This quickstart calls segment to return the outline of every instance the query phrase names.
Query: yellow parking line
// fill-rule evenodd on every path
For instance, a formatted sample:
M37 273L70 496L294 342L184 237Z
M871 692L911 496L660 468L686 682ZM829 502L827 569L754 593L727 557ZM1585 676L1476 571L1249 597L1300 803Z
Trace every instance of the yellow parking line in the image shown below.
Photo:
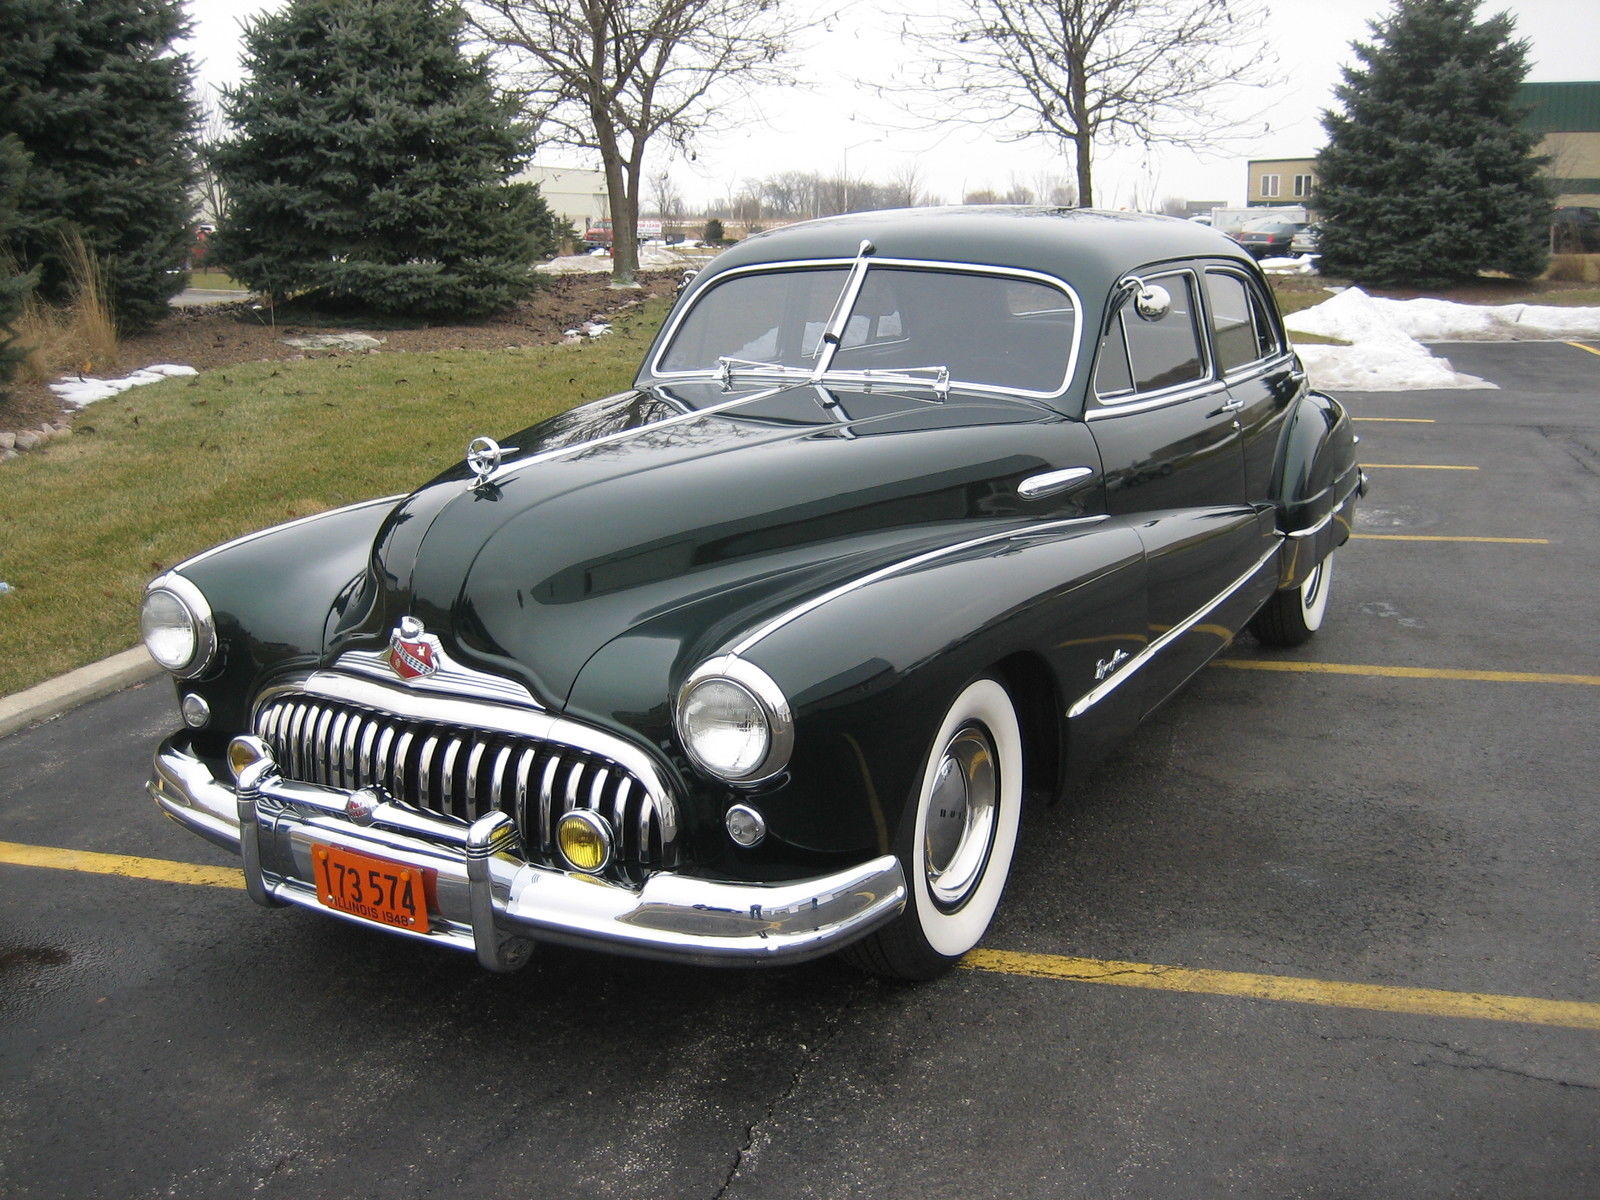
M1391 423L1436 423L1436 419L1381 417L1353 417L1352 421Z
M12 865L84 872L195 885L243 889L244 885L242 872L235 868L222 868L156 859L30 845L0 841L0 863Z
M1388 540L1418 542L1474 543L1547 545L1551 544L1550 539L1534 538L1458 536L1413 535L1393 534L1351 534L1351 539L1368 540Z
M1600 1004L1495 994L1469 993L1188 968L1165 965L979 949L965 955L959 965L972 970L1068 981L1258 999L1425 1016L1462 1018L1600 1031Z
M963 968L994 973L1192 993L1242 997L1440 1017L1457 1017L1600 1031L1600 1004L1492 994L1468 993L1187 968L1166 965L980 949L969 952L959 961ZM242 873L236 869L0 841L0 864L92 873L183 884L243 889Z
M1600 355L1600 350L1578 342L1567 342L1566 344L1587 352L1593 354Z
M1233 669L1297 673L1317 673L1361 676L1495 682L1600 686L1600 675L1443 669L1394 666L1220 658L1213 660L1213 665Z
M1480 467L1472 465L1409 464L1369 463L1362 463L1363 467L1371 469L1408 469L1431 470L1460 471L1478 471Z

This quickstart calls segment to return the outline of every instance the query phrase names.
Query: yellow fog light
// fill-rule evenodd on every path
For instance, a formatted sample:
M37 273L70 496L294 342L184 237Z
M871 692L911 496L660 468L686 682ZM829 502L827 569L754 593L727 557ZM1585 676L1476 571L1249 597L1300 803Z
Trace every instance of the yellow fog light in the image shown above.
M557 825L557 841L561 854L568 864L579 871L594 873L603 870L610 860L612 849L612 833L604 818L589 810L575 810L563 816Z
M227 763L236 781L249 768L262 761L271 761L272 757L271 751L261 739L251 736L242 736L232 739L227 750Z

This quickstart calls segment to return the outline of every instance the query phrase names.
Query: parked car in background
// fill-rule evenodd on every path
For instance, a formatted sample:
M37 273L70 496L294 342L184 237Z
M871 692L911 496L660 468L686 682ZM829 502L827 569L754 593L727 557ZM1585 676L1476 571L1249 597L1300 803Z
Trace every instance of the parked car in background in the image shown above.
M1291 255L1301 257L1318 253L1320 240L1320 224L1313 223L1295 233L1291 239L1288 248Z
M410 494L368 501L248 536L185 561L149 584L140 620L147 648L174 677L183 725L157 749L151 795L181 825L242 856L247 894L471 953L495 971L518 967L540 940L706 964L792 962L844 948L869 971L923 979L945 970L984 935L1010 873L1024 796L1057 797L1246 627L1267 646L1305 642L1327 614L1334 550L1347 539L1364 480L1343 406L1309 389L1258 266L1231 241L1190 221L1035 207L915 210L833 217L750 237L714 259L681 294L629 388L504 437L474 439L465 458Z
M1306 228L1306 223L1267 218L1246 224L1236 236L1236 240L1255 259L1288 255L1293 237Z
M1550 235L1551 252L1556 253L1587 253L1600 252L1600 208L1574 206L1557 208L1552 215Z

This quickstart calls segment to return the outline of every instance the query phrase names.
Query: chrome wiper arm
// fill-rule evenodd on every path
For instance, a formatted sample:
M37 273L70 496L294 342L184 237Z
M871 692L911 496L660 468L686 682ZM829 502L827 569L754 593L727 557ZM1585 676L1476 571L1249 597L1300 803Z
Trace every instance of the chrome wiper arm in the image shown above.
M779 363L773 363L722 356L717 361L719 378L724 388L731 388L734 374L771 378L809 380L811 373L810 369L790 366Z
M886 369L830 370L821 378L824 383L857 384L870 393L874 384L915 385L931 384L939 402L947 400L950 388L950 373L947 365L924 366Z
M862 240L856 258L822 336L816 366L809 376L813 382L820 381L828 371L834 357L840 348L851 315L862 288L869 265L869 256L875 252L875 247L869 240Z

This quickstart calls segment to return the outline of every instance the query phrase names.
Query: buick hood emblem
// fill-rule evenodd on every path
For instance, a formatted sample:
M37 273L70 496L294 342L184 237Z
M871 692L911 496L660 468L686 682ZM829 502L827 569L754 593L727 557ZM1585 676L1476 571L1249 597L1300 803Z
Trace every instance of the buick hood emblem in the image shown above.
M390 667L399 678L407 680L433 675L439 668L439 655L436 638L424 633L421 622L412 617L404 617L391 635L387 658Z

